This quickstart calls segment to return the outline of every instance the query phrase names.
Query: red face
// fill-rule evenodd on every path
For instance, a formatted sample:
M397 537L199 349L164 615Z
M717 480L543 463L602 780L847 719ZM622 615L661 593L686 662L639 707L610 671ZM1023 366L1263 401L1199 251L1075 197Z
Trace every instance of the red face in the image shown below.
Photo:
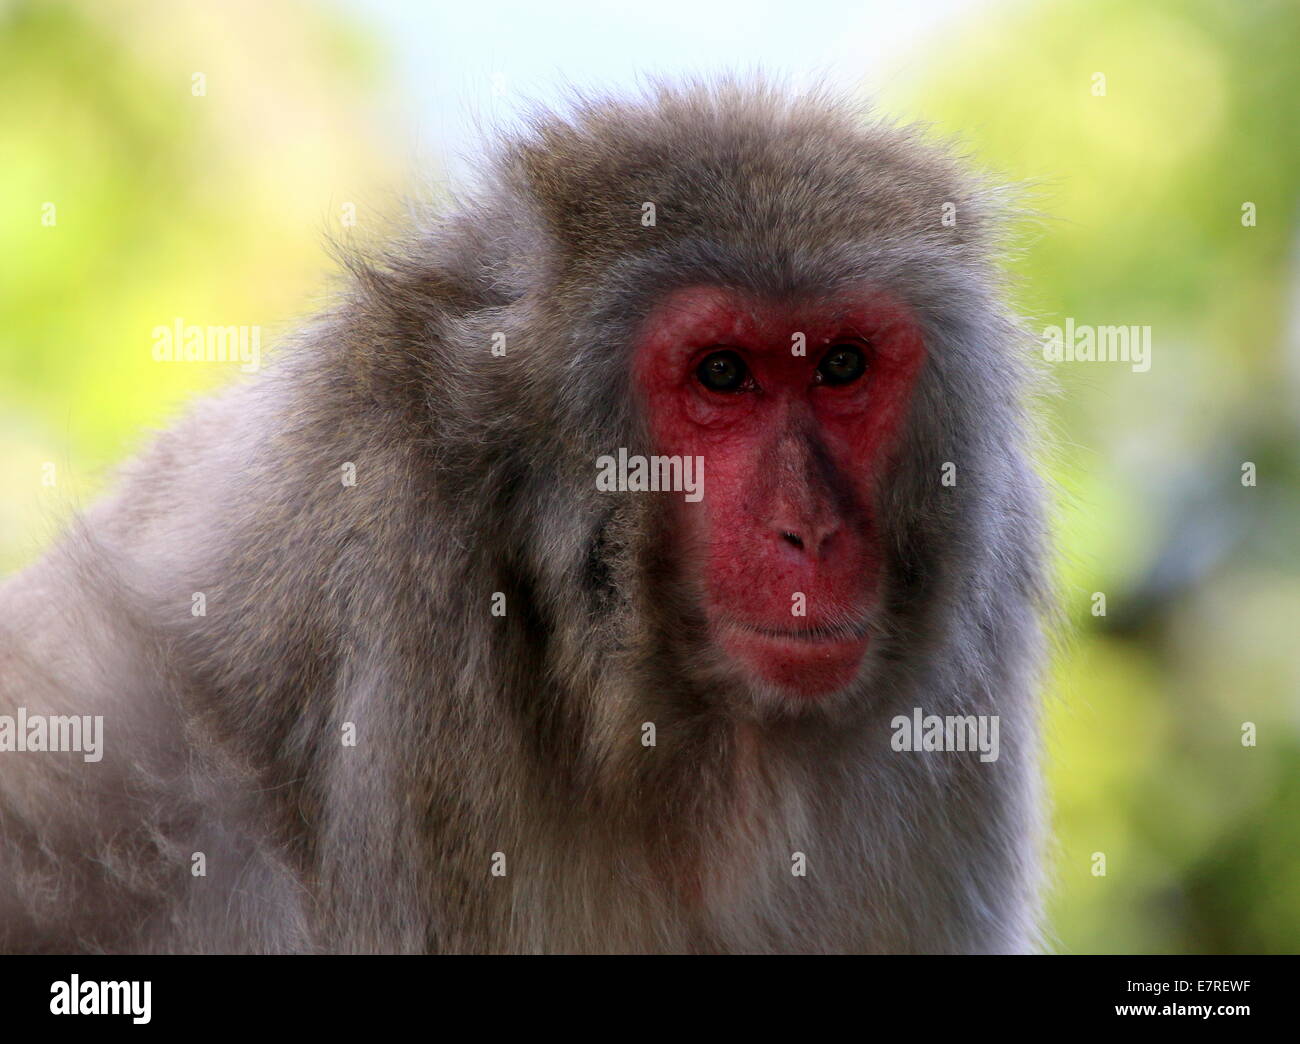
M868 646L866 624L876 604L882 568L882 526L873 511L875 489L900 430L924 350L916 323L901 302L882 295L800 304L764 304L717 288L695 287L672 294L649 318L635 352L634 377L647 413L655 454L703 457L703 499L693 504L674 494L675 523L682 535L681 546L704 560L685 563L703 582L711 641L748 677L766 682L792 697L813 700L844 688L855 678ZM797 354L796 334L803 334L803 354Z

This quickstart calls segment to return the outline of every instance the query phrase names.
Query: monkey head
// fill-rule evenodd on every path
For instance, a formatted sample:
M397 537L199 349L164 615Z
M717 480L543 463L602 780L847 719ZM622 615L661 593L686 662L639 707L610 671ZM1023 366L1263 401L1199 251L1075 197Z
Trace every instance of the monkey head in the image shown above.
M582 105L567 119L546 117L498 156L491 204L468 217L472 243L438 262L453 288L483 302L444 342L463 346L465 388L436 393L444 488L492 515L462 515L462 541L497 562L525 564L515 587L533 603L539 625L519 641L546 645L547 677L588 678L594 707L613 686L642 677L653 699L814 721L873 706L943 662L965 662L990 619L985 589L1000 588L1014 612L1036 598L1041 524L1021 407L1030 378L1023 328L1004 305L996 260L1002 213L1001 197L948 154L847 104L725 84L717 89L666 90L651 104ZM702 465L702 493L598 488L592 464L619 454ZM497 328L512 347L499 359L481 350ZM474 475L497 483L491 491L468 489Z

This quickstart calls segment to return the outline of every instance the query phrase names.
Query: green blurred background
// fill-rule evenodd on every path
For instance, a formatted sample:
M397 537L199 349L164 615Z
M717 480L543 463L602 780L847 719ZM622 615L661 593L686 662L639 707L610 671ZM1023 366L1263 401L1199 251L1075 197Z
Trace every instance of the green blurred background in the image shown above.
M744 21L745 10L776 18L764 5L738 5L736 53L761 63L763 40L788 40L790 66L817 65L817 35L835 37L837 73L885 46L872 32L874 14L891 27L888 81L864 58L862 80L887 114L930 122L935 135L958 138L976 161L1019 185L1033 216L1018 229L1014 295L1037 330L1050 323L1151 326L1152 369L1141 374L1120 363L1055 363L1045 461L1059 489L1060 577L1069 627L1055 665L1047 717L1054 832L1051 935L1059 952L1300 952L1300 106L1300 3L1193 0L947 3L927 18L898 24L898 12L856 3L852 20L807 4L799 26ZM142 437L201 389L236 377L231 365L154 363L151 330L162 323L260 324L265 345L320 305L331 283L326 237L366 232L397 212L404 192L433 192L462 147L435 114L423 126L408 116L449 83L464 95L450 58L481 68L491 117L501 94L534 86L512 72L509 44L544 46L546 27L507 3L490 23L492 47L469 20L397 3L141 3L0 2L0 573L32 560L72 508L86 503ZM566 53L543 51L568 79L588 51L593 81L632 62L614 47L626 27L649 70L676 38L670 20L645 28L645 12L595 6L564 22ZM1256 486L1242 485L1242 463L1256 465ZM1094 592L1106 594L1106 616L1093 615ZM1256 745L1242 745L1244 722L1255 724Z

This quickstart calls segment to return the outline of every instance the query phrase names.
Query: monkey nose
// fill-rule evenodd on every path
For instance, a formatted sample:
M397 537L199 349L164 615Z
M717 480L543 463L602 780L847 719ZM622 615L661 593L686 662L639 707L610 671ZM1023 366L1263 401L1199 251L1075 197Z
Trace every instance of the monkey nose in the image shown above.
M839 523L832 521L826 522L807 522L795 525L779 524L773 530L786 545L811 558L820 558L824 556L833 537L839 528Z

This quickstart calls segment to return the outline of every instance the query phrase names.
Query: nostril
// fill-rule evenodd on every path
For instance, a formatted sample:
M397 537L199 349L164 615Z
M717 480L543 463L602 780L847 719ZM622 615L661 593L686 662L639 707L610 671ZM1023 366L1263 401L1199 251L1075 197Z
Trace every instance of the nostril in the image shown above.
M782 534L784 540L796 548L802 550L804 546L803 540L797 534L787 531Z

